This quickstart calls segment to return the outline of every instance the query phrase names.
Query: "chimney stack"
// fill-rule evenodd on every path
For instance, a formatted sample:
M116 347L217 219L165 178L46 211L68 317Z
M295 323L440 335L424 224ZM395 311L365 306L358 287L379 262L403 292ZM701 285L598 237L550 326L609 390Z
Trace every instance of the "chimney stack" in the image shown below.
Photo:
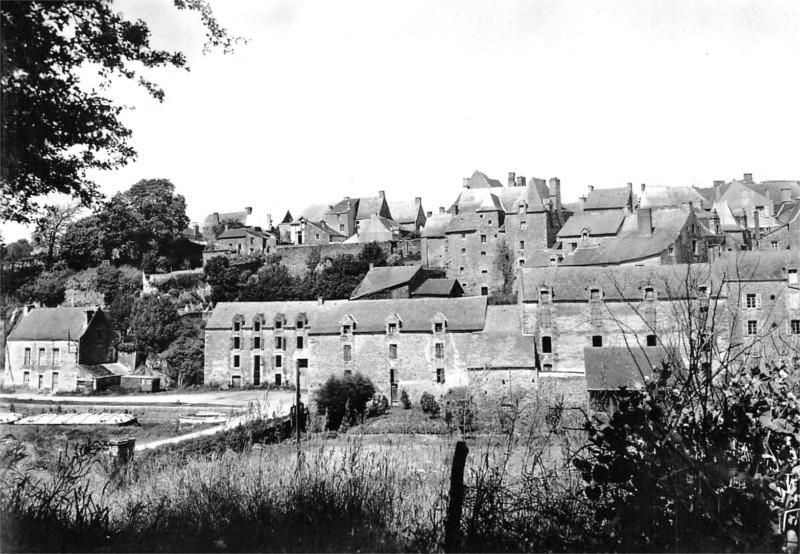
M640 207L637 212L638 226L638 231L640 235L650 236L652 233L652 212L651 208L642 208Z
M753 180L752 173L744 173L744 182L748 184L753 184Z
M195 238L199 238L201 236L199 228L199 224L195 223L193 227L194 227L194 234Z
M720 218L715 208L712 212L711 216L711 220L713 228L715 234L718 235L720 234Z
M515 172L510 172L508 173L508 177L507 186L510 187L514 187L516 182L515 177Z
M382 199L385 199L385 191L381 191L383 190L379 191L378 192L378 197Z
M345 196L344 199L344 201L349 201L350 199L350 197L349 196Z
M581 212L585 211L586 196L581 196L579 199L579 211Z
M432 215L432 211L427 211L426 213L426 217L430 218Z
M469 188L469 182L470 178L466 177L464 178L462 178L462 184L463 188Z
M252 207L245 207L245 211L248 216L252 214Z
M214 212L213 215L213 219L218 225L220 222L219 214L218 212Z
M324 297L321 297L321 296L317 298L318 306L323 306L324 304Z
M588 191L589 193L593 192L594 188L593 184L588 186Z
M518 187L522 187L526 185L526 178L523 176L517 176L516 179L516 186Z
M333 205L329 205L329 211L332 211L333 209Z
M720 180L715 180L713 183L715 194L715 201L720 201L722 195L721 188L725 183L724 181Z
M756 208L753 212L754 239L760 238L760 219L759 212Z
M442 206L440 206L439 209L439 214L444 214L445 212L445 208Z
M644 194L646 186L643 182L641 185L641 189L640 189L642 194Z
M783 188L782 190L781 188L781 200L782 202L786 202L791 201L792 197L791 196L791 189L787 188Z
M557 214L560 218L562 209L561 197L560 178L554 177L549 179L550 198L553 199L553 204Z
M421 205L421 197L415 197L415 205Z

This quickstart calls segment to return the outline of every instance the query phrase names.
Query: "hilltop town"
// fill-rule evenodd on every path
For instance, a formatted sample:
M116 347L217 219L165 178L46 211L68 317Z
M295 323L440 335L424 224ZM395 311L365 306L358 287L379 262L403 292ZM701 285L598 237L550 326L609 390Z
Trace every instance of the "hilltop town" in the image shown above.
M709 371L734 359L744 367L767 360L797 368L800 358L800 288L797 277L800 248L800 184L796 181L756 181L751 174L705 188L632 185L615 188L589 187L577 203L562 203L560 180L509 174L505 183L476 171L453 190L453 204L426 212L422 198L347 197L275 218L262 207L209 214L201 224L187 224L185 213L173 218L182 228L158 251L133 253L124 245L99 245L99 254L84 255L75 236L91 217L71 221L55 251L70 270L49 297L21 287L16 299L40 301L7 311L3 387L47 393L112 388L152 390L154 380L163 386L192 384L228 388L300 386L303 390L316 390L330 375L364 374L395 404L403 389L416 402L425 391L440 396L469 388L481 402L498 406L514 398L563 400L578 405L623 388L639 387L662 362L686 366L701 352ZM185 328L152 341L134 321L135 304L157 313L160 299L174 308ZM51 251L5 261L6 272L34 270ZM42 267L38 276L53 285L53 270ZM702 311L702 324L690 325L696 307ZM119 201L136 202L133 193Z

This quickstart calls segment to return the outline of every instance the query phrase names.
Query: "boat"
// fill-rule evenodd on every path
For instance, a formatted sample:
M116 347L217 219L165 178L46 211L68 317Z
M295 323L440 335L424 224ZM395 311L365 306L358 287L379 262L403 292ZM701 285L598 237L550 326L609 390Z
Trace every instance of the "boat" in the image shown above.
M12 424L18 420L22 418L22 414L11 412L2 412L0 415L0 424Z
M179 416L178 423L185 424L218 424L227 422L228 418L224 413L212 411L199 411L193 414L187 414Z
M15 425L108 425L119 426L134 425L138 423L137 419L133 414L119 413L98 413L76 413L72 414L64 413L47 413L24 417L15 421Z

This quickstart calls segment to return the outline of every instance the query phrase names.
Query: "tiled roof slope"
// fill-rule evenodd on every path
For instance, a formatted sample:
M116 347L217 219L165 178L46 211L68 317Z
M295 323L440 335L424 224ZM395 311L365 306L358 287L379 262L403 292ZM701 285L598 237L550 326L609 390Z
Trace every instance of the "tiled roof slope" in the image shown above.
M370 269L351 295L351 301L378 292L386 290L390 290L409 283L421 270L423 266L417 265L412 266L375 267Z
M241 315L244 319L244 327L251 327L255 315L263 315L266 328L273 328L275 316L280 313L287 319L287 327L293 327L297 317L301 312L308 318L309 335L338 334L341 330L341 322L346 315L352 316L357 324L354 333L380 333L385 331L386 319L390 314L397 313L403 321L402 332L431 332L433 318L440 312L447 320L447 331L479 331L483 329L487 302L486 296L463 298L396 299L351 301L342 300L326 301L321 305L313 301L279 302L248 302L218 303L208 321L206 330L224 330L231 329L234 316Z
M565 224L558 233L558 238L575 237L580 237L583 229L587 229L591 236L614 235L618 232L624 220L625 216L622 211L616 211L611 213L597 212L591 212L577 213L568 219Z
M354 208L358 209L359 198L351 198L349 199L344 199L335 204L332 208L327 211L327 213L339 214L344 213L348 213L350 209Z
M534 336L522 336L520 331L519 314L519 308L513 305L487 306L485 325L483 332L472 335L472 345L467 356L467 366L471 369L501 369L505 368L520 369L524 368L531 369L535 368L534 343Z
M356 219L369 219L372 214L376 214L381 215L381 210L385 200L380 197L361 197L359 201L357 212Z
M682 362L679 355L672 349L661 347L641 347L632 345L631 348L621 347L584 348L584 359L587 389L591 391L613 391L624 387L629 390L642 388L646 379L651 379L653 375L653 368L660 369L665 362L682 367Z
M398 202L392 202L388 203L389 209L393 220L401 224L415 223L419 214L420 205L413 201L402 201Z
M241 228L229 229L223 232L218 236L218 240L226 239L231 238L246 238L250 234L256 235L261 237L267 234L255 228L250 227L250 228L243 227Z
M98 312L100 308L96 307L69 307L47 308L35 308L25 315L8 337L8 340L76 340L80 338L88 326L86 311Z
M630 192L627 187L616 187L614 188L597 188L587 194L584 206L584 210L603 209L623 209L628 203L630 196Z
M782 250L780 251L752 251L730 252L725 253L715 264L719 273L724 275L728 281L739 281L782 280L786 278L786 268L800 268L800 251Z
M579 302L588 300L590 289L599 288L602 292L604 301L642 301L646 286L654 287L659 299L676 299L687 298L695 292L687 289L687 285L706 283L716 295L722 281L715 269L707 264L668 264L651 266L583 267L568 267L525 268L521 269L522 288L522 301L527 302L538 302L540 288L545 287L553 288L553 302Z
M498 180L490 178L481 172L476 170L468 181L467 188L471 189L488 188L495 188L504 186Z
M309 220L305 223L309 226L315 227L320 229L332 236L337 237L344 237L345 235L337 230L334 229L328 225L323 221L315 221Z
M302 217L311 222L318 222L324 219L324 214L329 210L329 205L323 204L313 204L308 206L299 214L298 219Z
M442 214L433 214L427 218L424 226L421 232L421 236L425 238L445 238L445 231L453 217L451 213L444 213Z
M484 188L475 190L467 189L462 190L462 191L450 210L454 210L456 206L459 214L468 212L491 211L503 211L504 208L496 193L497 191ZM520 190L517 194L521 194ZM509 189L502 189L504 191Z
M695 204L698 209L704 206L707 201L705 197L693 187L689 186L649 186L639 195L639 208L649 208L678 207L691 202Z
M437 279L431 278L424 281L416 289L412 291L412 296L437 296L446 297L452 294L454 288L460 285L456 279L445 279L447 278Z

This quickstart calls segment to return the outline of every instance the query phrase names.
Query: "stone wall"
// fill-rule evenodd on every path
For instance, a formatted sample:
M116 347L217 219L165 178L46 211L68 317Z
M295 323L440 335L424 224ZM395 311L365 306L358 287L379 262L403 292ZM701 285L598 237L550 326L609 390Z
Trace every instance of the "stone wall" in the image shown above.
M318 250L320 254L320 259L332 258L344 255L359 256L366 243L332 243L323 245L284 245L276 247L276 253L293 277L304 277L308 271L308 260L312 253ZM421 248L421 239L378 243L388 256L396 255L405 258L419 259Z
M499 232L500 223L497 212L482 214L471 214L475 216L484 215L484 219L478 219L476 224L477 230L473 232L455 233L446 234L446 264L447 276L458 280L467 296L481 295L482 291L488 294L502 290L502 275L496 268L496 257L499 242L504 240L504 234Z
M20 341L12 340L7 343L7 352L9 364L7 374L11 379L4 382L4 386L23 388L23 372L29 372L29 382L27 387L32 390L38 390L39 375L43 375L42 384L42 389L51 390L52 374L55 370L59 375L59 384L57 390L75 390L77 386L77 372L73 369L77 361L76 345L74 341ZM57 365L53 365L53 349L58 349L61 362ZM44 364L38 364L38 352L40 348L45 348ZM30 364L24 364L25 348L30 348Z

